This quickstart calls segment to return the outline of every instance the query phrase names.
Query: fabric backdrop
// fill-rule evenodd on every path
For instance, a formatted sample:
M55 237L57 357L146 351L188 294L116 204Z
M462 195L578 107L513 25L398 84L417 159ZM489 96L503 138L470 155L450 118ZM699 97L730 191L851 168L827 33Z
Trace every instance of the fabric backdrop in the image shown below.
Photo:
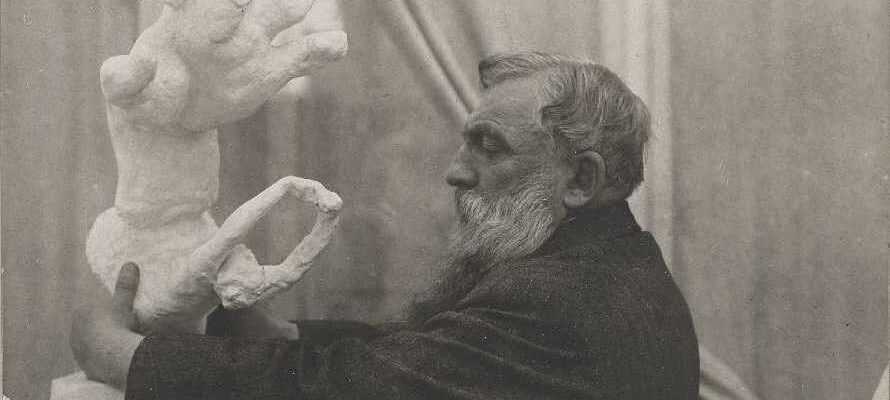
M346 203L339 234L311 272L292 290L271 305L286 317L360 319L375 323L395 316L432 277L452 218L451 195L442 177L459 143L463 118L478 96L475 67L480 57L496 52L537 49L599 60L623 76L651 107L657 128L648 157L647 182L633 202L644 226L654 231L691 306L700 340L764 399L867 399L887 361L887 265L890 236L887 118L890 90L887 73L890 32L887 3L882 0L830 2L771 0L695 2L642 0L626 1L353 1L341 4L351 45L347 58L307 79L297 80L253 117L221 129L221 194L214 214L220 218L284 174L318 179L342 195ZM2 0L2 212L3 392L14 399L47 399L49 380L75 370L67 339L73 305L101 289L86 264L83 249L86 233L97 214L112 204L116 174L98 84L98 67L105 58L126 52L136 36L157 14L157 1L105 0L66 2ZM251 237L250 245L262 260L277 261L287 253L312 222L313 210L285 201Z

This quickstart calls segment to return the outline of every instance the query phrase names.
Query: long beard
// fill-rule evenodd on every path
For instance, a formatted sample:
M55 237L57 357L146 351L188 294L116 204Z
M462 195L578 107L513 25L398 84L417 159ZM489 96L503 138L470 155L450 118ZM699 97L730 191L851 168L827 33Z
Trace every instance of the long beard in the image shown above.
M455 199L459 221L458 230L453 234L449 250L449 257L458 260L472 260L478 263L493 265L523 257L531 253L541 246L551 234L554 217L552 206L552 175L546 171L538 170L524 177L510 193L491 200L486 199L481 195L472 191L458 189L455 193Z
M492 199L487 199L482 195L470 190L456 189L455 200L459 222L451 238L449 247L443 262L443 273L427 296L413 304L409 313L409 320L418 324L440 312L450 309L474 287L485 273L495 266L527 256L539 248L552 234L554 227L554 212L552 204L553 174L545 169L539 168L521 179L512 191Z

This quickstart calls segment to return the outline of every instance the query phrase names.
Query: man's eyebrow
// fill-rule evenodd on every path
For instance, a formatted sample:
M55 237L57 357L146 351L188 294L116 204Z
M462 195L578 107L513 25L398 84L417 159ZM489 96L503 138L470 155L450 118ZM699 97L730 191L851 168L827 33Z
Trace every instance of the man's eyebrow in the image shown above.
M480 121L474 121L467 124L464 129L464 136L479 135L486 135L498 140L505 144L509 144L505 134L503 132L503 128L496 122L488 120L484 120Z

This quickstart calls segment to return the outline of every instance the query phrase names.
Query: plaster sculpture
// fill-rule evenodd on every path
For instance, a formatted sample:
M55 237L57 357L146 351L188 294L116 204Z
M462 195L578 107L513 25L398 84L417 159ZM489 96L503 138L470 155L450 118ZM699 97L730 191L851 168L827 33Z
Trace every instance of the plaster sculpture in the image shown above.
M131 260L140 266L142 276L134 306L141 328L146 332L203 332L205 316L220 302L227 308L247 307L288 287L298 280L332 236L342 200L316 181L286 176L236 210L219 228L209 214L218 192L219 153L216 126L249 116L292 79L344 56L347 45L334 2L303 0L166 0L160 19L142 33L128 55L112 57L103 64L100 72L101 86L107 102L108 123L118 166L118 179L114 207L100 214L87 237L87 261L106 287L111 291L121 265ZM280 265L261 266L243 243L245 235L274 204L288 195L316 205L318 211L314 228Z
M209 213L218 193L219 153L216 127L251 115L290 80L344 56L348 45L335 0L165 0L159 19L140 35L129 54L110 58L101 66L100 79L107 106L108 125L119 171L114 206L99 215L88 235L86 253L91 267L108 290L112 290L121 266L129 261L139 264L141 279L134 306L140 328L145 333L168 332L203 333L207 314L219 304L229 308L247 307L296 283L332 237L343 201L316 181L286 176L240 207L218 227ZM260 266L251 251L242 244L246 234L273 205L288 195L317 206L314 228L280 265ZM81 371L52 381L51 400L116 400L124 398L120 390L87 379Z

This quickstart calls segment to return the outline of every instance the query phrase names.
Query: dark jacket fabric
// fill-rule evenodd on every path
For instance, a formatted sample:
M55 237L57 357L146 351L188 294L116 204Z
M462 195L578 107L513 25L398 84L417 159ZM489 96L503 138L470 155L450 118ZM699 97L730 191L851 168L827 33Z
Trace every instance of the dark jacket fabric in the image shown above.
M654 238L639 228L625 202L609 207L578 212L568 217L540 250L523 260L491 269L454 309L439 313L414 329L385 330L359 324L309 322L301 324L300 341L264 340L187 335L146 337L137 350L129 372L126 399L217 399L697 399L699 372L697 342L688 307L665 265Z

